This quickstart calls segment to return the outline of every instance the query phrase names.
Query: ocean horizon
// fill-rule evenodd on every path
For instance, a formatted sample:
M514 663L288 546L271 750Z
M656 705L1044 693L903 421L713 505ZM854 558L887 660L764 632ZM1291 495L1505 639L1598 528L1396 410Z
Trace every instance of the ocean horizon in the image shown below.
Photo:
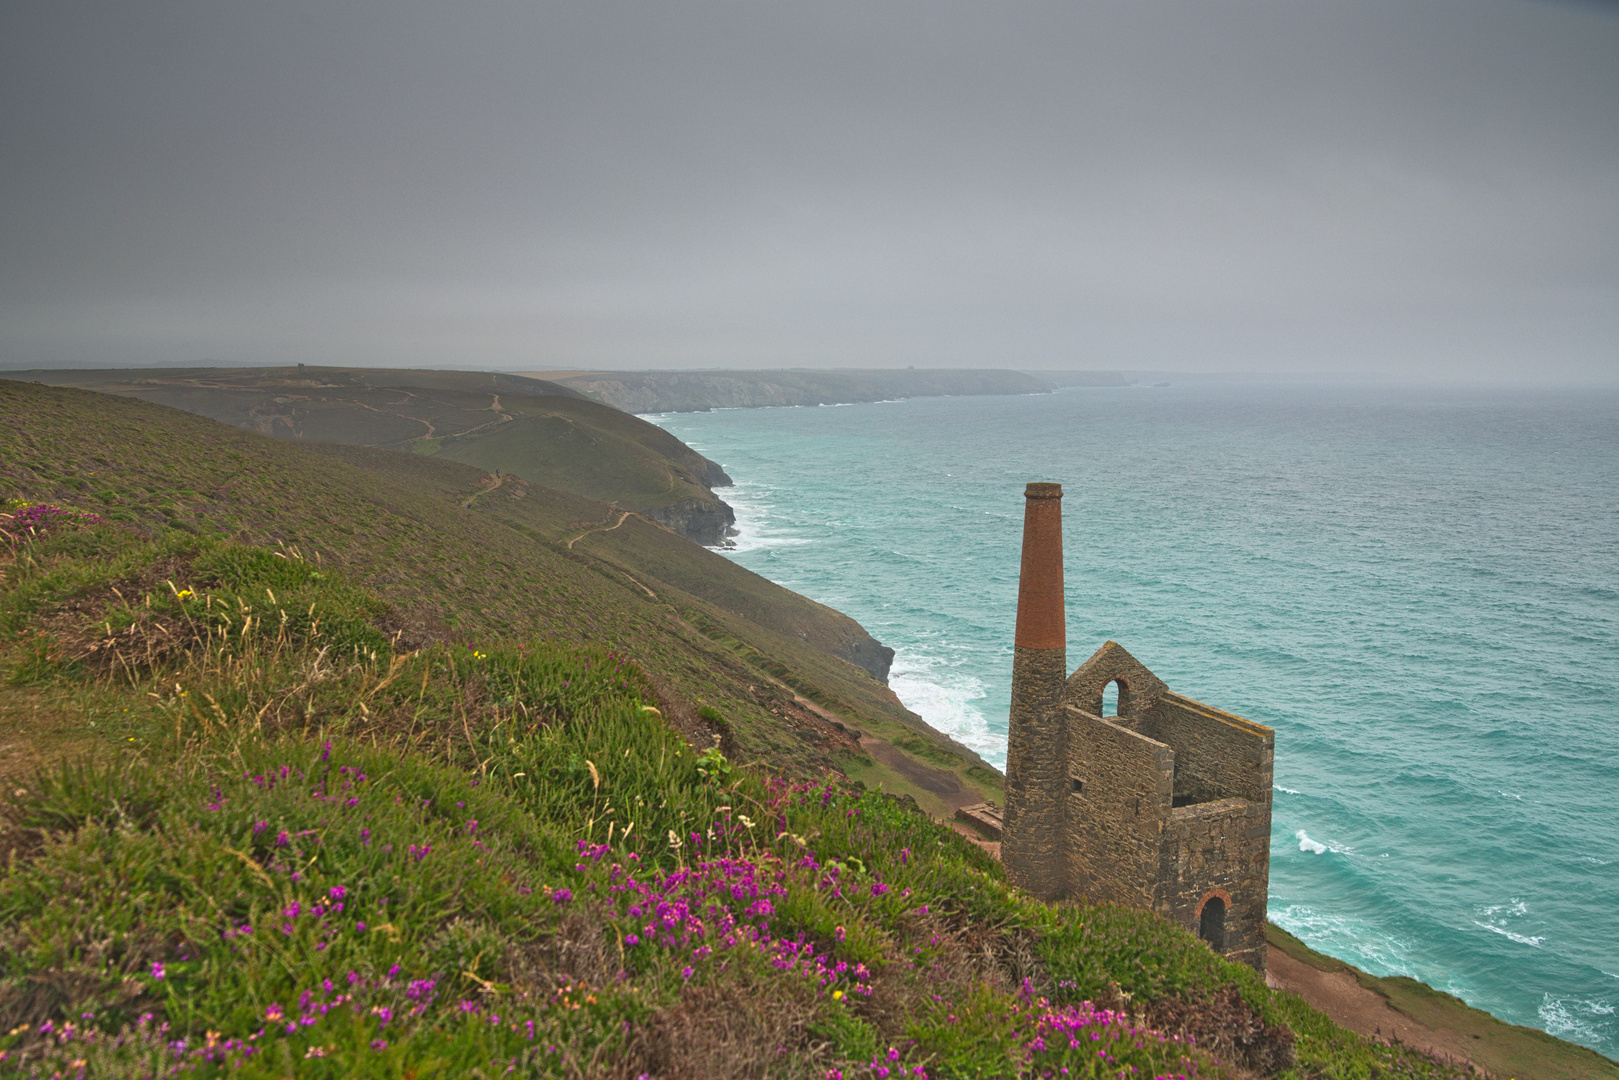
M1276 728L1270 919L1311 945L1379 975L1408 975L1497 1015L1619 1057L1619 821L1610 799L1619 786L1619 730L1611 701L1619 681L1619 389L1257 381L1075 389L1023 397L927 398L843 406L721 410L647 417L725 467L737 485L719 492L737 511L735 562L852 616L897 653L889 683L907 706L999 767L1004 765L1024 483L1062 482L1070 669L1110 638L1122 644L1177 691Z

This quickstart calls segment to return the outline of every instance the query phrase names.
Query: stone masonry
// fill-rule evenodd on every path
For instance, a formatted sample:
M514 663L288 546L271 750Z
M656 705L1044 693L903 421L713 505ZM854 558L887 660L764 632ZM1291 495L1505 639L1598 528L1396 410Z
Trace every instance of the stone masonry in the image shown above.
M1026 520L1009 738L1003 858L1012 882L1039 898L1087 897L1153 910L1193 932L1225 955L1264 971L1274 734L1271 729L1175 693L1123 648L1110 641L1067 676L1061 614L1060 486L1030 484ZM1110 683L1117 687L1117 714L1103 716L1104 692ZM1031 603L1034 632L1026 632L1024 604Z

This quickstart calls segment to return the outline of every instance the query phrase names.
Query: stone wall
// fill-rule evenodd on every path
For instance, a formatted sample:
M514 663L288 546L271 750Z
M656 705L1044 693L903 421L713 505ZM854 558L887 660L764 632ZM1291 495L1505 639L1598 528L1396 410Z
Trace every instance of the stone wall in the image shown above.
M1153 906L1163 833L1170 818L1174 753L1167 745L1070 706L1065 710L1068 729L1069 761L1064 851L1069 893L1148 909Z
M1272 794L1272 765L1274 736L1270 729L1175 693L1167 692L1133 726L1142 733L1172 746L1176 753L1175 795L1178 801L1201 802L1238 797L1269 804Z
M1235 797L1172 809L1164 839L1153 906L1160 914L1197 934L1202 904L1212 895L1218 895L1227 904L1224 955L1263 971L1266 959L1264 931L1267 911L1270 806Z

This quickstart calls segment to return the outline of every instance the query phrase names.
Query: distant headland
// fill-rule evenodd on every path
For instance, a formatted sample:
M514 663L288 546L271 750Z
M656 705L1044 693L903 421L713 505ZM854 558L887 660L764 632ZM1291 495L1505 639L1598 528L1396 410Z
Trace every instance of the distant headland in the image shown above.
M719 408L781 407L849 404L915 397L1043 394L1067 386L1128 386L1132 381L1117 371L1029 372L991 369L902 369L871 370L809 369L612 372L600 371L569 371L524 373L557 383L580 394L630 413L701 412Z

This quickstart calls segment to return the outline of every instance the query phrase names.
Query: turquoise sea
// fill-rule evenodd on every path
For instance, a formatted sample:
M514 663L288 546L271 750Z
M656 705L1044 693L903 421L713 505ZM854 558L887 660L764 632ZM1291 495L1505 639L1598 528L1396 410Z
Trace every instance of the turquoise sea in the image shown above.
M1024 482L1063 483L1070 666L1109 638L1121 642L1176 690L1274 727L1278 733L1270 917L1315 947L1379 974L1408 974L1514 1023L1530 1024L1619 1058L1619 431L1619 390L1208 382L1156 388L1076 389L1029 397L924 399L834 407L731 410L650 418L725 466L738 485L721 493L739 513L738 563L853 616L898 653L890 683L911 709L1003 765Z

